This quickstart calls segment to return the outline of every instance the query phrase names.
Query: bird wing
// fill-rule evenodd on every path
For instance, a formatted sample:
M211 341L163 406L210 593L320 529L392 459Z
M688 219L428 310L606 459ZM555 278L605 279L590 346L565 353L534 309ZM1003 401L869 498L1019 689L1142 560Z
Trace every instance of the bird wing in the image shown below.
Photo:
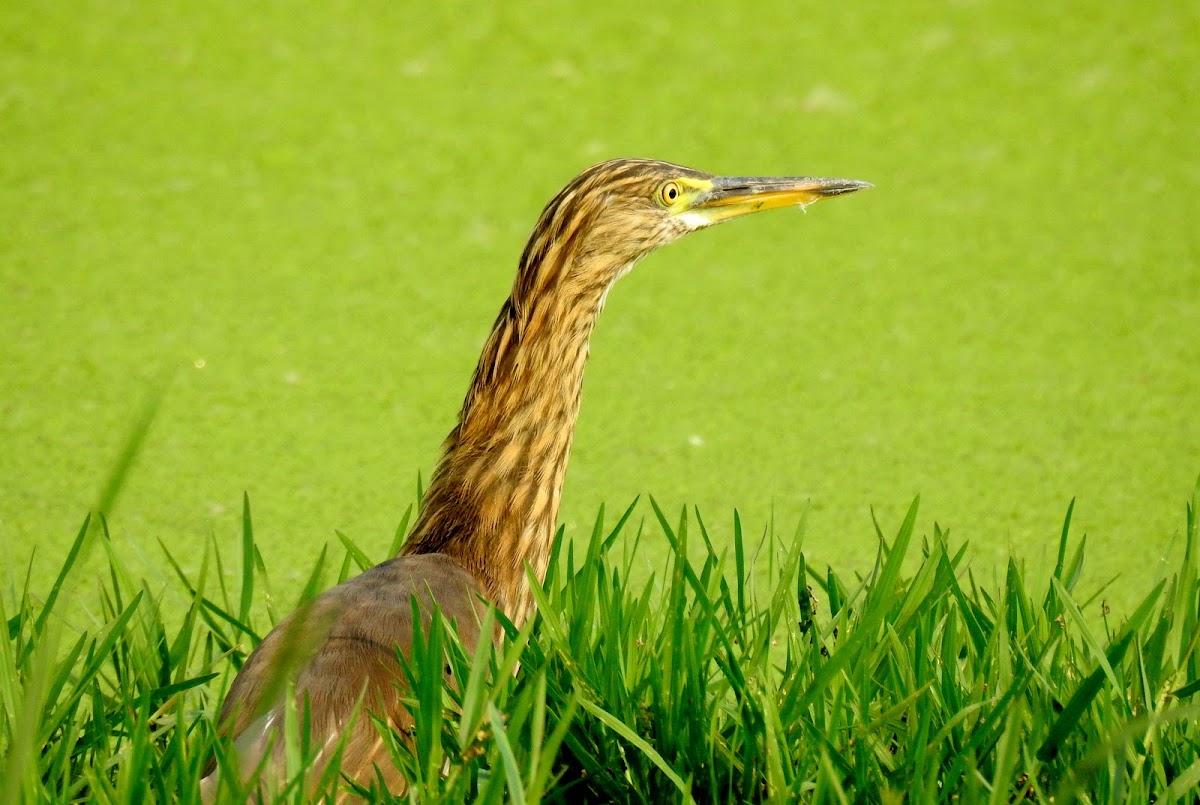
M284 742L281 735L289 680L293 682L298 713L308 713L310 746L319 748L309 779L318 780L335 747L342 741L341 772L366 786L381 778L394 794L403 790L404 782L388 756L386 744L371 715L403 735L413 727L412 716L401 700L406 686L397 651L409 658L413 639L413 603L415 599L426 634L436 606L455 625L468 656L474 653L486 607L472 578L448 556L429 554L394 558L326 592L282 621L255 649L232 684L221 711L219 730L232 740L242 775L248 778L270 752L266 778L276 778L284 766Z

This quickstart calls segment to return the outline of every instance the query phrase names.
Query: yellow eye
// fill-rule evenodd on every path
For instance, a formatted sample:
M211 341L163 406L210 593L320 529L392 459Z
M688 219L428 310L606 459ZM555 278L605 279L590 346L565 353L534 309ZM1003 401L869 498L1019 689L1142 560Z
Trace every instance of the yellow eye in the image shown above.
M680 185L674 181L668 181L660 188L659 195L661 203L667 206L673 205L679 198L682 191Z

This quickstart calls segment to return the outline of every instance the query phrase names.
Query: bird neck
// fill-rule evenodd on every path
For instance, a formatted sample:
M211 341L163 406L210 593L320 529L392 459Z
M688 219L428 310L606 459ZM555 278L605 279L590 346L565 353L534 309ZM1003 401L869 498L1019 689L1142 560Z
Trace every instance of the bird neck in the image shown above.
M443 455L432 476L414 529L402 552L408 554L441 552L452 557L479 581L480 591L515 623L522 624L534 607L526 569L527 563L539 582L544 578L555 532L563 483L578 413L589 339L609 283L595 287L555 281L550 289L519 274L512 296L504 303L478 364L456 427L448 434Z

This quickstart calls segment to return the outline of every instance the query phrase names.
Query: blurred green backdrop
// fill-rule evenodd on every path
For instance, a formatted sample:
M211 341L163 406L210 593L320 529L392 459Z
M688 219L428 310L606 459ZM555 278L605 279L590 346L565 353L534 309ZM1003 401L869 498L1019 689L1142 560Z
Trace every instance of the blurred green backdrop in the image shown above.
M1200 104L1200 6L1194 3L838 2L674 3L128 2L0 3L0 530L6 575L19 576L35 545L34 577L46 580L90 505L154 376L169 366L175 381L114 517L116 535L156 571L160 539L193 564L209 535L234 549L242 490L250 492L258 536L276 579L306 567L337 527L379 553L436 456L538 210L581 167L610 156L653 156L721 173L806 173L872 180L878 188L835 204L765 215L700 234L649 258L613 292L597 331L562 517L571 535L587 529L602 501L617 509L650 492L670 511L692 503L724 534L734 506L756 532L771 518L789 531L809 503L809 560L865 569L874 549L870 507L891 530L915 493L923 494L921 531L936 521L972 544L975 570L990 574L1011 551L1035 564L1050 560L1066 503L1077 495L1076 533L1089 532L1092 584L1120 572L1115 599L1128 603L1180 548L1184 504L1200 471Z

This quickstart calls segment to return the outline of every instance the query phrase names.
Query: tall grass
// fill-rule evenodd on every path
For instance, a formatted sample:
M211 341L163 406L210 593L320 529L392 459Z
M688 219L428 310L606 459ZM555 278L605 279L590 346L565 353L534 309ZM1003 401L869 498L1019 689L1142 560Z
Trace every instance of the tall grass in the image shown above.
M1174 576L1153 587L1125 622L1109 625L1083 614L1097 602L1081 592L1084 541L1072 542L1068 510L1051 579L1035 590L1014 560L1001 583L984 587L965 567L966 550L937 531L916 546L916 502L892 539L881 538L873 571L854 580L808 564L800 535L748 537L735 515L730 532L715 538L696 512L669 519L655 504L627 510L610 528L601 512L589 541L557 544L535 618L496 649L485 643L469 658L439 621L419 640L408 669L416 734L392 739L393 757L414 783L410 798L421 801L826 802L1200 801L1200 712L1190 699L1200 687L1197 489L1186 515L1186 550ZM214 544L191 575L163 548L174 591L130 576L102 521L85 521L56 583L43 599L26 585L0 600L6 636L0 645L0 802L194 802L205 761L227 749L215 738L214 715L224 690L249 651L281 615L375 560L346 536L338 560L321 551L298 600L284 605L269 594L269 562L257 551L246 501L238 583L227 585L225 558ZM89 589L73 567L93 531L107 563L86 626L63 615L65 600ZM289 724L293 783L276 794L279 802L305 799L303 713ZM670 559L647 584L628 584L643 539L667 539ZM185 599L183 615L167 618L162 600L170 593ZM463 685L446 689L442 670L448 657ZM231 785L224 797L245 797Z

